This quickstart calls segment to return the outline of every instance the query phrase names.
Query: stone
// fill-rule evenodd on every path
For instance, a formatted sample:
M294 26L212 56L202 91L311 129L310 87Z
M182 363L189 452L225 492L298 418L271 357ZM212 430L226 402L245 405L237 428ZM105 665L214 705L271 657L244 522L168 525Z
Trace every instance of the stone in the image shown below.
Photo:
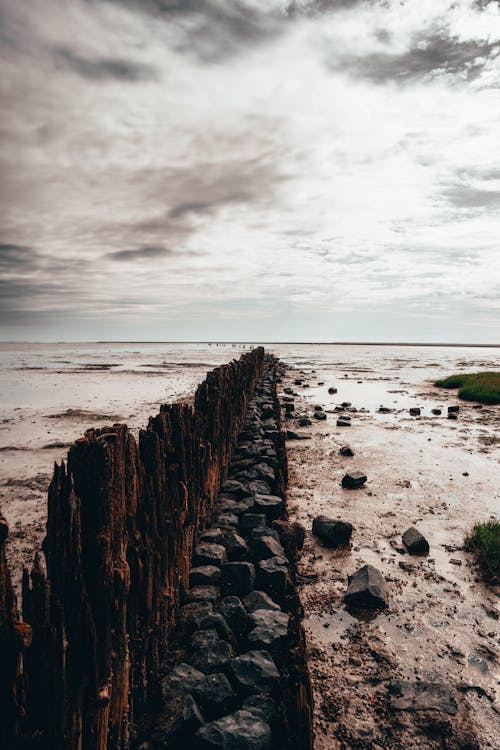
M225 596L229 595L243 597L255 588L255 579L256 575L254 565L249 562L240 561L226 563L222 568L222 590Z
M349 544L353 530L353 526L349 523L333 519L323 515L320 515L313 520L312 529L313 533L328 547L336 547Z
M328 393L331 395L333 395L337 393L338 391L338 389L334 387L329 387L328 389Z
M227 640L233 644L236 644L236 639L228 623L220 612L212 612L214 613L208 614L199 621L199 629L215 629L221 639Z
M225 513L220 513L216 516L217 522L221 527L237 527L239 522L238 518L235 514L231 513L223 512Z
M222 599L220 605L221 612L224 617L233 631L239 636L246 632L248 623L248 618L247 611L243 605L239 597L233 596L227 596Z
M447 407L448 414L453 413L457 413L461 410L460 409L459 405L452 405Z
M341 403L342 408L346 409L352 406L352 403L350 402L345 401Z
M244 539L233 529L225 528L222 532L222 539L221 544L225 547L227 555L229 561L233 561L240 560L248 551L248 545Z
M438 416L442 414L442 410L437 408L435 408L431 410L431 412L432 414Z
M255 562L275 556L284 556L284 550L280 542L269 533L257 533L262 531L267 532L271 532L271 529L265 528L267 529L256 529L252 531L251 535L248 555L250 560Z
M254 495L259 494L271 494L271 487L269 483L263 480L255 480L251 482L250 481L249 486L254 494Z
M218 509L224 513L229 513L238 516L252 509L253 505L253 497L249 497L239 501L237 501L229 497L220 496L218 500Z
M342 487L348 489L355 489L360 487L364 485L367 480L367 475L360 471L354 471L346 473L342 480Z
M452 715L457 713L458 707L452 691L447 685L438 683L418 682L411 682L403 680L393 680L389 685L389 692L391 705L396 710L408 710L412 711L427 710L433 710Z
M425 537L415 528L415 527L411 527L406 530L402 536L402 541L410 554L419 555L427 554L429 551L429 544Z
M231 709L236 696L233 689L226 676L222 673L213 673L215 674L206 675L204 679L195 686L194 691L195 696L199 703L207 713L220 715L225 713Z
M272 692L277 685L280 677L277 667L270 653L266 650L255 649L248 652L231 660L228 666L230 674L234 682L242 692L249 694L262 693L266 694Z
M320 421L325 421L327 418L327 416L325 412L323 412L315 411L313 417Z
M458 414L454 412L448 412L447 417L448 419L453 420L457 420L458 418Z
M192 568L189 575L189 587L211 585L215 584L220 580L221 572L220 568L212 565L201 566Z
M284 502L282 498L276 495L260 494L255 495L255 504L254 508L257 513L265 513L266 517L272 520L278 518L283 513L284 507Z
M299 386L302 385L303 382L302 379L295 379L294 382L294 384Z
M266 515L263 513L246 513L240 517L240 528L243 533L248 533L252 528L265 527L266 525Z
M347 418L338 418L336 424L339 427L350 427L351 425L351 421L346 419Z
M288 635L288 629L289 617L287 613L279 611L274 611L267 609L254 611L250 616L250 621L253 627L248 634L248 640L251 646L255 648L265 648L272 650L279 646Z
M352 448L348 445L346 445L341 447L339 451L340 455L347 457L351 457L354 456L354 452Z
M205 724L204 719L198 706L192 695L188 694L183 696L180 703L177 708L176 717L169 733L169 740L178 742L182 739L187 738Z
M219 639L211 643L203 644L197 644L193 654L192 661L195 667L204 672L211 672L220 670L220 668L227 664L229 660L233 658L235 654L233 647L225 640Z
M199 750L215 750L219 748L223 750L271 750L272 744L271 728L263 718L245 710L240 710L209 723L199 729L196 735Z
M287 430L286 433L286 439L289 440L308 440L312 437L308 435L303 433L299 433L291 430Z
M281 543L286 551L286 556L292 559L296 558L299 550L301 550L304 544L306 532L304 526L298 522L290 522L283 520L274 520L271 527L277 532Z
M413 407L409 409L409 412L411 416L420 416L421 414L421 408L417 407Z
M310 419L306 417L300 417L298 421L299 426L303 427L308 426L310 426L312 423Z
M353 575L349 576L349 583L345 598L346 603L356 608L369 608L382 609L388 607L388 598L384 579L380 572L373 566L368 564L357 570Z
M227 560L227 556L225 548L221 545L207 542L202 542L195 547L193 558L193 567L206 566L215 566L220 568Z
M283 597L286 594L291 582L290 579L288 562L286 558L279 556L275 556L259 562L257 567L259 584L267 591L274 593L279 597Z
M254 590L243 599L243 605L249 613L259 610L263 610L265 609L273 611L279 611L280 609L279 605L274 602L266 593L258 590Z
M220 594L217 586L207 585L200 586L195 586L191 588L187 594L187 600L190 602L210 602L215 603L218 599Z
M269 723L272 725L278 718L278 709L275 701L268 695L255 694L247 697L243 703L242 708L256 715L261 716Z
M323 411L323 407L320 405L315 405L314 408L315 411Z
M195 687L199 683L204 679L204 674L193 666L186 663L180 663L167 675L161 680L162 694L165 701L173 694L179 694L191 692Z
M200 629L202 627L202 623L206 618L208 616L214 614L213 604L209 601L200 601L187 604L182 607L181 614L181 620L184 621L186 628L192 630Z
M223 483L221 489L222 493L232 495L236 500L240 500L251 495L252 493L242 483L235 480L228 480Z
M191 640L191 645L193 649L204 647L213 643L220 639L219 635L216 629L212 628L197 631L192 635Z

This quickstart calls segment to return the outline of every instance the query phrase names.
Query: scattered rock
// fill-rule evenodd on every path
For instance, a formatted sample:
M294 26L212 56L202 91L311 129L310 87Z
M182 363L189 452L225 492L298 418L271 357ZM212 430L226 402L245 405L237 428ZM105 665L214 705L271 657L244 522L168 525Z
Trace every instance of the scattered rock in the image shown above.
M402 536L402 541L410 554L419 555L427 554L429 551L429 544L425 537L414 527L411 527L406 530Z
M321 421L325 421L327 418L327 416L325 412L316 411L314 412L314 416L317 420Z
M298 421L299 426L305 427L306 426L310 426L312 423L310 419L306 417L300 417Z
M455 412L448 412L447 417L448 419L453 420L457 420L458 418L458 414Z
M417 407L413 407L409 409L409 412L411 416L420 416L421 414L421 408Z
M346 427L351 426L351 421L347 419L343 418L339 418L336 423L337 426L340 427Z
M461 410L460 409L459 405L452 405L447 407L448 414L453 413L457 413Z
M330 547L336 547L349 544L353 530L353 526L349 523L337 520L322 515L317 517L313 520L312 529L313 533L322 540L324 544Z
M364 485L367 480L367 475L360 471L353 471L347 473L342 480L342 487L349 489L355 489L360 487Z
M338 389L334 387L330 387L328 390L328 393L331 395L336 394L338 391Z
M431 412L432 414L438 416L442 414L442 410L437 408L435 408L431 410Z
M382 609L388 607L388 598L384 579L380 572L373 566L368 564L356 571L353 575L349 576L349 583L345 598L346 603L357 608L373 608Z
M350 446L346 445L341 447L339 451L340 455L347 457L351 457L354 456L354 452Z
M274 520L272 526L276 531L288 557L294 559L297 557L298 551L302 549L305 539L305 528L298 522L290 522L282 520Z

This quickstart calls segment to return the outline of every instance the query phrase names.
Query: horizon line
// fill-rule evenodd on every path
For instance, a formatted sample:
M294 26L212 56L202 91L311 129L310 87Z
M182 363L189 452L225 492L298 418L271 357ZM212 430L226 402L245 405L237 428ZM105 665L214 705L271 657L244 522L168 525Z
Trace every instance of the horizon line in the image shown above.
M259 346L282 345L349 346L401 346L424 347L459 347L482 348L500 348L500 343L434 342L381 341L261 341L257 339L247 340L210 340L85 340L32 341L26 340L1 340L0 344L197 344L220 345L254 345Z

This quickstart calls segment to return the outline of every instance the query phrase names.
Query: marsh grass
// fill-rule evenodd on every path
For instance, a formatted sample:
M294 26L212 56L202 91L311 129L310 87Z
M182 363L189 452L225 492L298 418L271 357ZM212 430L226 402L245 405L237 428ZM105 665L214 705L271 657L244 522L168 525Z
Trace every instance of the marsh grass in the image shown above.
M494 520L483 523L476 524L466 538L465 543L466 548L474 553L486 579L494 583L498 583L500 579L500 521Z
M451 389L459 388L458 397L464 400L473 401L491 405L500 404L500 372L476 372L478 373L460 374L453 375L446 378L435 381L435 386Z

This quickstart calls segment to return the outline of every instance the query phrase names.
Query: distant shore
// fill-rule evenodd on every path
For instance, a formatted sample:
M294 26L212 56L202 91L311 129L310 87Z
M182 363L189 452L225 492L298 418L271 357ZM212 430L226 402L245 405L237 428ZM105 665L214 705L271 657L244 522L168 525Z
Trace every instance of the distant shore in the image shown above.
M23 341L8 340L0 341L0 345L20 344L55 345L69 345L94 344L105 345L128 344L144 344L189 345L198 344L216 346L239 346L244 345L249 346L267 346L280 345L303 346L382 346L407 347L437 347L460 348L500 348L500 343L448 343L440 342L436 343L424 342L356 341L262 341L258 340L246 341L231 340L227 341L203 340L196 341L190 340L131 340L65 341Z

